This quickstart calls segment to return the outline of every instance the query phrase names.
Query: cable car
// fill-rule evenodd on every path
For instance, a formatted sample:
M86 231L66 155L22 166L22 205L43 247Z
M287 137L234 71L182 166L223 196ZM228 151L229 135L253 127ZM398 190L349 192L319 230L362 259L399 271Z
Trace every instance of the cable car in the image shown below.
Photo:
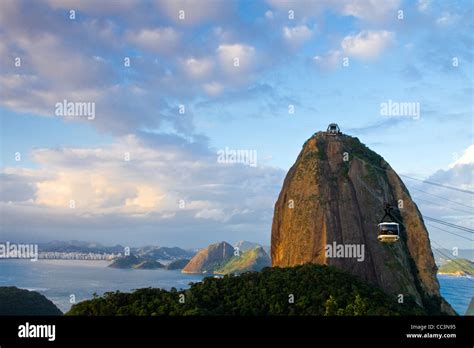
M392 208L390 204L385 204L384 210L385 214L378 225L378 235L377 239L381 242L385 242L390 243L398 241L400 233L399 228L399 223L393 222L394 218L391 214L390 211ZM384 222L385 217L388 217L393 221L389 222Z
M399 225L398 223L390 222L383 222L378 224L378 235L377 239L381 242L395 242L399 240Z

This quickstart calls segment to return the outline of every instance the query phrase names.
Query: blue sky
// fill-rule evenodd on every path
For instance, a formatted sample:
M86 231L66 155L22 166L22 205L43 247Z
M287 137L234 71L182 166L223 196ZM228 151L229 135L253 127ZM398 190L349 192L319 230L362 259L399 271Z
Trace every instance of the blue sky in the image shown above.
M473 3L469 1L371 1L367 0L315 1L141 1L5 0L0 4L0 99L3 229L5 238L32 239L89 239L107 243L203 246L218 239L233 242L244 238L269 245L272 210L286 172L294 162L305 140L331 122L337 122L345 133L355 136L381 155L399 172L425 179L442 169L444 183L472 188L473 80ZM225 148L257 150L259 167L217 165L215 152ZM63 101L94 102L96 107L96 118L55 116L55 104ZM380 104L388 101L420 103L420 118L381 115ZM472 224L471 216L446 214L445 219L466 225ZM442 191L438 193L457 201L472 204L469 197ZM446 246L456 246L458 241L433 233ZM445 214L433 205L419 206L430 214ZM459 183L461 164L471 180ZM130 153L131 161L123 161L124 153ZM130 67L124 67L124 58L130 58ZM294 105L295 114L288 114L289 105ZM21 161L15 161L16 152L21 152ZM70 10L75 10L75 19L70 19ZM22 66L14 66L19 56ZM24 226L25 217L33 223ZM68 208L72 199L76 208ZM178 113L181 104L186 112Z

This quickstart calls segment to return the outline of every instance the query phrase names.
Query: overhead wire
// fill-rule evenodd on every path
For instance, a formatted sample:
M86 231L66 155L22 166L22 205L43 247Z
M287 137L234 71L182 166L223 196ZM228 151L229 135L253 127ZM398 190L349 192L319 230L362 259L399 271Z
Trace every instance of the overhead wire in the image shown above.
M410 187L410 190L415 190L423 193L429 195L445 200L451 203L455 204L472 209L474 209L474 206L470 206L466 204L461 203L441 196L430 193L420 189L414 187Z
M470 233L474 233L474 230L466 227L454 224L441 220L437 219L424 215L422 215L424 219L437 223L442 224L449 227L454 228Z
M464 236L458 234L441 228L427 223L426 225L441 231L455 235L461 238L465 239L469 241L474 241L474 240Z
M416 201L424 202L430 204L438 206L445 208L447 208L456 211L468 214L472 214L472 212L469 212L464 210L451 207L447 206L444 205L439 203L426 200L416 197L415 196Z
M465 266L456 261L456 259L454 259L447 255L439 249L437 248L433 248L436 250L443 256L459 266L461 270L467 273L468 273L469 270L466 269ZM431 241L435 244L442 249L447 249L438 243L434 241ZM474 281L472 278L468 277L467 279L471 280L469 281Z
M443 225L447 227L454 228L464 232L470 233L474 233L473 229L451 223L438 219L433 218L428 216L422 215L424 219ZM412 179L422 181L428 183L435 184L442 187L449 189L453 189L457 191L468 193L474 193L474 192L467 190L458 189L450 186L431 182L424 180L414 178L404 175L399 175ZM384 168L380 167L368 162L357 156L353 156L364 163L369 165L377 169L387 172L388 168ZM383 201L361 180L359 180L371 195L379 201ZM452 232L439 228L437 229L460 237L464 239L470 240L470 239ZM445 207L455 210L470 214L470 212L449 207ZM472 207L456 202L452 201L453 202L470 208ZM448 198L444 200L451 201ZM346 152L348 150L345 148ZM440 204L437 205L444 206ZM418 191L425 192L420 190ZM436 197L443 198L438 196ZM401 223L400 221L397 222Z

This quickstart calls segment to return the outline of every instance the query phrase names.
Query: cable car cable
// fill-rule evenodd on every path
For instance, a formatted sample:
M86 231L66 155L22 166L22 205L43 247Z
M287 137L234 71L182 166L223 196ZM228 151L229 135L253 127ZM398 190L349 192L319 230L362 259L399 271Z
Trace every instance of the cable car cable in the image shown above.
M474 194L474 191L463 189L458 188L451 186L422 179L415 178L404 174L397 174L400 176L414 180L419 181L424 183L441 187L448 189L453 190L464 193L473 194ZM354 155L352 156L356 158L357 158L366 164L367 164L375 168L386 172L389 168L383 168L381 167L368 162L361 158ZM343 146L346 151L348 150ZM386 164L390 167L388 163Z
M470 271L469 270L465 268L465 266L455 261L456 260L449 257L445 254L439 249L435 247L433 247L434 251L435 249L436 251L447 259L456 264L460 267L461 271L465 271L468 275ZM470 281L474 281L471 277L467 277L468 280Z
M474 213L463 210L450 207L445 205L430 201L415 197L416 201L419 202L417 201L425 202L429 204L435 205L449 209L460 212L468 214L472 214Z
M426 180L415 178L403 174L399 174L399 176L422 182L428 184L436 186L441 187L448 189L453 190L464 193L470 194L474 194L474 191L467 190L465 189L461 189L454 187Z
M466 227L450 223L446 222L442 220L437 219L423 215L422 215L424 219L437 223L442 224L446 226L454 228L470 233L474 233L474 230Z
M415 190L423 193L426 194L439 198L458 205L472 209L474 209L474 206L469 206L469 205L454 201L447 198L430 193L419 189L418 188L410 187L410 190Z
M375 168L386 172L387 170L383 168L367 162L364 160L356 156L353 156L358 159L364 163L370 165ZM439 196L433 195L434 196L444 199L448 201L462 205L467 207L472 208L472 207L456 202L450 200ZM447 208L465 213L470 214L472 213L463 210L461 210L454 208L444 206ZM370 191L368 188L364 182L364 186ZM427 192L420 190L419 190L417 190L425 193ZM401 175L399 176L403 176L407 177L405 175ZM423 200L419 199L417 199L421 201Z
M442 224L448 227L455 228L464 232L474 233L474 230L461 226L449 223L441 220L435 219L422 215L422 218L425 219ZM359 179L359 181L374 198L383 203L383 200L370 189L363 181ZM364 160L356 156L352 156L358 159L364 163L368 164L377 169L387 172L387 169L382 168L367 162ZM452 232L447 231L442 229L439 229L445 232L456 235L464 239L468 239ZM395 219L399 223L405 228L403 224L396 218L392 216L394 221ZM346 166L349 170L349 163L346 163ZM347 151L348 150L343 144L343 148ZM447 186L440 185L446 188L452 188ZM459 189L453 188L457 190Z
M448 233L455 235L461 238L465 239L469 241L474 241L474 240L469 238L455 233L441 228L430 224L427 224L425 225L430 226L430 228L434 228L442 231Z
M464 268L465 266L459 263L454 259L449 256L448 256L441 251L440 249L436 248L434 249L436 250L443 256L459 266L460 266L461 270L466 271L466 273L469 273L468 270L467 270ZM431 241L434 243L439 246L439 247L443 249L447 249L438 243L434 241ZM471 279L469 276L468 278L469 280L474 281L474 279Z

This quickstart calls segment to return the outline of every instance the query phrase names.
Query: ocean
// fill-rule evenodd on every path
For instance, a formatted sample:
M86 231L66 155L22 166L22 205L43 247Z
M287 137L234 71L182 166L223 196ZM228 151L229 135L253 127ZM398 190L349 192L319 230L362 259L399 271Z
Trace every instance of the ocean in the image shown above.
M459 315L464 315L468 308L470 302L473 297L474 299L474 277L460 277L445 275L438 275L438 279L440 284L441 295L447 300Z
M106 292L119 290L124 292L146 287L160 287L168 290L172 287L179 289L189 288L189 282L200 282L205 276L199 275L182 274L179 270L173 271L159 269L155 270L131 270L108 268L108 262L104 261L41 260L34 262L27 260L0 260L0 286L14 286L25 289L37 291L45 296L58 306L61 311L65 312L69 310L72 305L70 301L71 294L75 296L76 303L91 298L95 292L100 295ZM471 299L474 295L474 279L442 275L438 277L441 287L441 294L453 307L459 314L464 315Z
M101 295L106 292L118 290L125 292L140 288L151 287L158 287L168 290L174 287L178 289L188 288L190 282L200 282L204 276L198 275L183 274L178 270L166 270L162 269L150 270L136 270L108 268L108 261L40 260L33 262L26 260L0 260L0 286L13 286L41 293L54 303L61 311L65 312L69 310L73 303L70 302L71 294L75 296L76 303L92 298L94 293Z

